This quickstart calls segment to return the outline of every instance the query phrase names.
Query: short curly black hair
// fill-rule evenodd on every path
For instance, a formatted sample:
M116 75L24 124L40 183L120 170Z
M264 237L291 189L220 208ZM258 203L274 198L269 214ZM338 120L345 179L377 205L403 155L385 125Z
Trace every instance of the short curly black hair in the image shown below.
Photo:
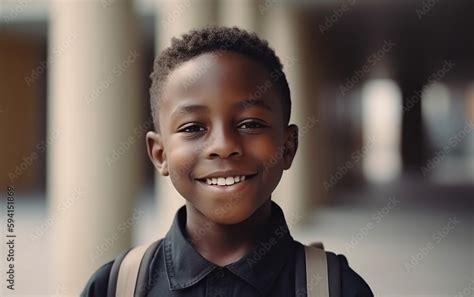
M286 76L283 71L283 66L273 50L269 45L267 41L260 38L254 33L250 33L237 27L212 26L203 28L192 30L184 34L179 38L172 38L171 46L162 51L160 55L155 59L154 64L153 71L150 76L152 82L150 90L150 100L153 122L156 130L159 131L159 125L158 114L161 97L162 88L169 74L181 64L195 57L205 53L230 51L241 54L262 64L269 71L269 83L276 86L281 95L284 115L283 116L286 126L289 122L291 111L291 101L290 92Z

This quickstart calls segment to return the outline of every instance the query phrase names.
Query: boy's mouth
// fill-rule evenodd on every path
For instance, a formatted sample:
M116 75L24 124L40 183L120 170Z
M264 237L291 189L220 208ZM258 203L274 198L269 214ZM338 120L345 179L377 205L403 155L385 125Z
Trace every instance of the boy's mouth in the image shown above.
M231 186L235 184L242 183L243 181L251 179L257 175L258 174L252 174L248 175L241 175L229 176L213 177L197 179L197 180L210 186L214 186L223 187Z

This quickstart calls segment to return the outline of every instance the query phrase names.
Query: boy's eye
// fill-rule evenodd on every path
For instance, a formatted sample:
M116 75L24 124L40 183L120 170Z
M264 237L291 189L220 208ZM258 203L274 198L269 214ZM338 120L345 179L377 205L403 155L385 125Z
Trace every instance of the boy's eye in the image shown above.
M192 125L188 125L178 130L178 132L190 133L201 132L206 130L201 126L194 124L190 124Z
M239 125L239 128L246 129L254 129L263 128L267 126L263 124L255 121L247 121L249 122L245 122Z

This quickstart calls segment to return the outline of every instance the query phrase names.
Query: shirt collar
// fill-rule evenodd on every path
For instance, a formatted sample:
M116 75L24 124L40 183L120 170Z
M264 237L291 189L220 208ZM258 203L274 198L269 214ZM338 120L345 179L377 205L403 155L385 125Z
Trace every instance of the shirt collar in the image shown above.
M236 262L230 264L224 267L256 288L261 294L266 295L269 291L286 262L293 243L293 239L290 234L282 210L276 203L272 201L271 219L258 241L259 243L245 256ZM170 288L172 290L182 289L193 285L205 277L218 266L208 261L199 254L189 240L185 237L186 211L185 205L177 211L172 225L164 240L164 249L165 261Z

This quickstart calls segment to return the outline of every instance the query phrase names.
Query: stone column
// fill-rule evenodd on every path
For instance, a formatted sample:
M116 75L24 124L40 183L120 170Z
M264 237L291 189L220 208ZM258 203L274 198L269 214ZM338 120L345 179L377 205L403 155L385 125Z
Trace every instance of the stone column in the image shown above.
M162 0L158 2L157 11L158 14L156 26L157 42L156 46L157 50L157 55L164 49L170 45L172 37L178 37L182 34L190 30L208 25L216 25L217 21L217 5L215 0L204 0L200 1L188 0ZM157 205L156 234L157 238L165 235L171 224L177 209L181 206L185 204L185 200L174 188L169 177L162 177L155 171L156 181L156 193Z
M259 11L259 5L262 5L256 0L221 0L219 3L219 9L218 14L219 24L225 26L230 26L228 27L236 26L242 29L252 32L260 33L261 29L260 25L261 15Z
M289 83L292 100L292 111L290 122L299 125L299 147L293 164L289 171L285 171L281 182L273 196L274 200L284 209L290 227L299 225L306 217L313 206L323 203L327 192L323 189L325 166L324 162L326 150L323 132L320 125L318 88L319 78L318 52L316 39L316 34L311 34L310 25L302 8L292 4L279 2L274 4L265 2L263 6L259 8L259 13L264 17L262 29L264 33L263 37L267 39L276 52L282 62Z
M135 23L132 1L124 0L105 0L101 1L51 1L50 8L48 63L48 138L47 189L49 208L49 219L42 228L44 235L50 234L52 261L51 265L52 291L63 296L78 296L93 271L131 245L131 230L136 221L140 219L141 213L134 210L134 201L136 196L140 170L140 156L143 152L135 142L139 142L140 126L139 68L141 53L136 41Z

